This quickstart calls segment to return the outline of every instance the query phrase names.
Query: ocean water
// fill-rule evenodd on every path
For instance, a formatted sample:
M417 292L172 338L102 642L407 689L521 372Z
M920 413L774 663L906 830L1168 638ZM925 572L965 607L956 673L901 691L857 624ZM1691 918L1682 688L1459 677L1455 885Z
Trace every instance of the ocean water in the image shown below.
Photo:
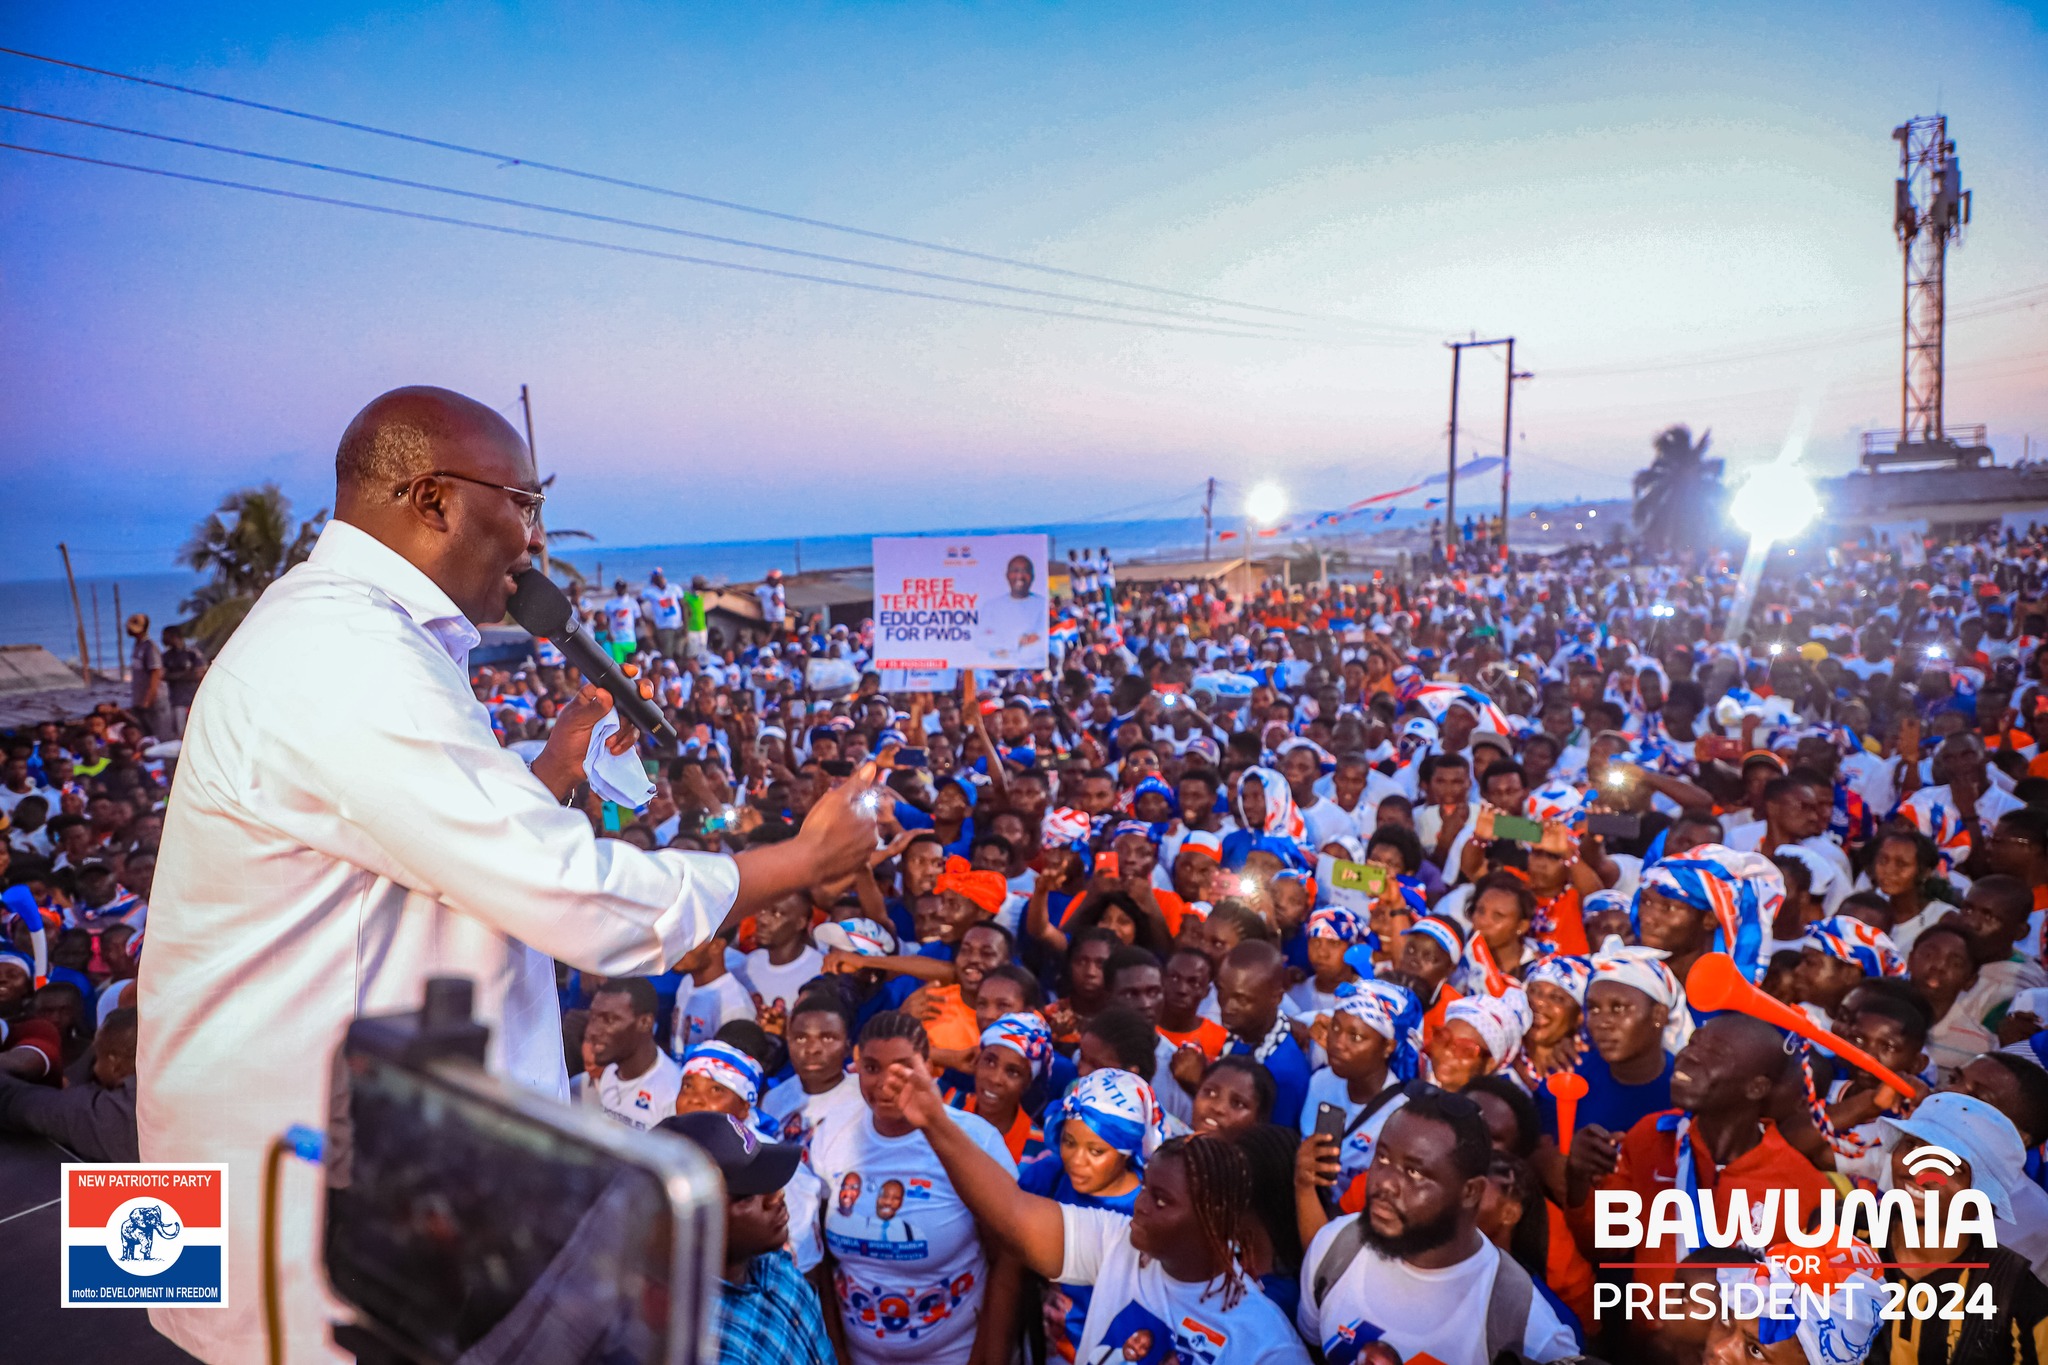
M871 536L839 536L617 547L563 543L554 552L594 579L601 569L605 583L620 575L637 584L657 565L686 584L691 575L702 573L715 585L756 580L772 568L793 571L865 566L870 560ZM115 612L114 589L119 586L121 613L149 613L155 627L184 618L179 606L204 580L190 572L166 568L163 572L79 579L79 594L89 643L94 639L94 596L97 592L99 633L92 647L94 660L111 659L122 646L121 615ZM78 661L77 629L67 582L62 577L0 581L0 644L39 643L67 662ZM1113 555L1126 558L1180 548L1200 554L1203 530L1200 517L1180 519L995 528L961 528L986 534L1000 530L1044 531L1052 536L1054 556L1064 559L1067 548L1109 548ZM1227 556L1229 542L1219 542L1217 554Z
M871 560L871 535L833 536L615 547L565 542L553 551L593 581L608 583L619 576L637 584L659 565L674 582L702 573L714 585L759 580L770 568L793 572L866 566ZM1069 548L1095 551L1106 546L1116 559L1201 557L1204 528L1200 516L1173 518L948 529L947 534L1048 533L1053 559L1064 561ZM80 579L79 592L89 641L94 637L94 592L98 599L99 635L92 651L96 663L123 645L113 594L118 583L122 613L148 612L156 628L184 617L179 605L202 581L196 574L167 568L162 572ZM62 578L0 581L0 644L40 643L62 659L77 662L77 632L68 587ZM1215 541L1212 552L1218 559L1235 556L1242 541ZM1425 519L1422 511L1405 509L1391 520L1395 528ZM1343 528L1355 536L1365 528L1356 520ZM1218 517L1217 530L1234 529L1235 522ZM1260 548L1269 554L1281 546L1267 541Z
M142 611L151 617L153 636L163 625L185 619L179 604L204 581L186 570L79 579L79 600L95 667L105 659L110 670L128 644L121 628L124 615ZM0 644L40 644L65 661L76 665L79 653L78 632L69 589L63 578L0 582ZM115 590L119 586L120 611L115 609Z

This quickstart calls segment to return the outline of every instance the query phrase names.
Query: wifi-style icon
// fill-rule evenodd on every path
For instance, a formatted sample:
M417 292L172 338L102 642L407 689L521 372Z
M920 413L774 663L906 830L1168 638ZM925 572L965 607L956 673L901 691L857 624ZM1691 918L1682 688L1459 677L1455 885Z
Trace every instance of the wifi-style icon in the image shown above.
M1953 1175L1963 1165L1963 1158L1947 1148L1933 1144L1924 1144L1906 1153L1904 1160L1906 1167L1918 1183L1923 1185L1936 1183Z

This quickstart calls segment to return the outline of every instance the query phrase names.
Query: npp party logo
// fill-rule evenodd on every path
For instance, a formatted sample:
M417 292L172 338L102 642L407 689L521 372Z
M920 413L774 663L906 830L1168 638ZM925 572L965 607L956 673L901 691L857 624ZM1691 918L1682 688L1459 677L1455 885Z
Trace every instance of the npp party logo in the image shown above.
M127 1307L152 1305L227 1306L226 1169L225 1164L64 1164L61 1196L63 1244L61 1304L66 1307Z

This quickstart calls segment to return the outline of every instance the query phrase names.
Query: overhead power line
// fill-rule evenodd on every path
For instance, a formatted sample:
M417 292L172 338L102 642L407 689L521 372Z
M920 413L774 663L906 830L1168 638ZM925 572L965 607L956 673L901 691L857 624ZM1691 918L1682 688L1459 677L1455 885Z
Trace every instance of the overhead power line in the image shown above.
M1058 309L893 286L666 251L325 196L10 143L0 141L0 150L131 172L296 201L477 230L512 237L592 248L616 253L883 294L939 301L1020 313L1198 335L1269 341L1285 339L1275 335Z
M501 167L511 165L791 223L1004 266L1187 301L1318 322L1367 327L1419 337L1438 337L1441 329L1376 324L1338 315L1320 314L1246 302L1077 271L791 213L462 144L82 64L9 47L0 47L0 54L111 79L476 158L487 159Z
M1734 364L1898 338L1896 322L1818 334L1776 345L1742 349L1640 364L1621 364L1545 368L1545 379L1568 379L1638 374ZM1948 312L1949 322L1969 321L2048 303L2048 281L1957 306Z
M1258 328L1299 335L1302 329L1291 324L1254 321L1123 302L887 264L681 228L675 226L469 190L59 114L1 103L0 110L48 121L398 187L751 250L963 286L1204 323Z

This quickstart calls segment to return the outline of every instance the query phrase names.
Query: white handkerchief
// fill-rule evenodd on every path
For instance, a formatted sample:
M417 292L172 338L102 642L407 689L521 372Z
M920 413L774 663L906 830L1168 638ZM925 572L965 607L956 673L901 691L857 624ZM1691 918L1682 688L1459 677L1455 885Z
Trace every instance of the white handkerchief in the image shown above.
M586 758L586 770L591 787L604 799L636 810L646 805L655 791L636 748L617 756L607 748L607 741L620 727L616 709L607 711L593 728Z

